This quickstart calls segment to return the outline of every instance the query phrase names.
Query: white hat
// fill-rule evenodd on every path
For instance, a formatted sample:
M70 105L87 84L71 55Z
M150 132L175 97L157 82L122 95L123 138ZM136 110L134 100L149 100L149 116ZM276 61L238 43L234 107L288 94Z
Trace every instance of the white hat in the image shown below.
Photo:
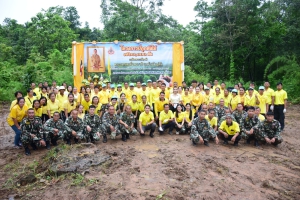
M65 87L64 86L60 86L59 85L58 90L65 90Z

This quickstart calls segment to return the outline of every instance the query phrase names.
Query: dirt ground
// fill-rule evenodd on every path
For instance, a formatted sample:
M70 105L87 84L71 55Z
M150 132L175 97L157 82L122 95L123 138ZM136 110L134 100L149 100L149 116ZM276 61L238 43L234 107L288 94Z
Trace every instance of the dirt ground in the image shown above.
M111 159L102 165L90 168L89 172L84 175L55 176L45 175L39 167L44 162L43 158L49 152L45 149L33 151L31 156L25 156L23 150L12 149L14 135L13 131L7 126L5 119L8 113L8 106L2 106L1 110L0 129L0 199L141 199L210 199L214 200L219 199L300 199L300 139L299 135L300 125L300 105L289 106L286 118L286 128L282 134L284 142L277 147L262 145L256 149L253 145L246 145L243 140L238 147L218 145L211 142L209 147L202 145L192 146L188 135L171 135L165 134L160 136L156 133L154 138L137 136L133 137L126 142L122 142L120 136L115 141L109 140L105 145L101 142L96 143L96 147L101 153L110 155ZM32 172L38 179L33 183L22 186L15 183L19 178Z

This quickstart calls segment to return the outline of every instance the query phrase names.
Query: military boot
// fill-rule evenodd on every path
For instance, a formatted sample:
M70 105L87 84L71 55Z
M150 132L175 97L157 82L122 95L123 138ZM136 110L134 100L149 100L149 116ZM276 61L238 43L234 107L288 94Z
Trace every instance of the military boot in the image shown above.
M46 149L49 150L50 150L51 146L50 148L50 141L46 141Z
M125 134L122 134L122 141L126 142L127 141L126 136Z
M31 153L29 148L27 147L25 147L25 155L29 156Z
M107 141L107 136L106 135L107 134L103 135L103 143L106 143Z
M66 140L66 144L71 145L71 141L72 140L68 139Z
M126 133L126 139L130 139L129 133Z

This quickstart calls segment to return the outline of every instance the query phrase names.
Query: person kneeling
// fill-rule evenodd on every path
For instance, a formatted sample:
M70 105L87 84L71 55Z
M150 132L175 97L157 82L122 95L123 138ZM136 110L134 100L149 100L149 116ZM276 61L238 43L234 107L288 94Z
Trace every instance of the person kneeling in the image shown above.
M145 136L145 131L150 130L150 137L154 138L154 132L156 127L156 123L154 121L154 115L150 110L150 105L145 105L144 110L145 111L141 113L139 117L139 128L141 136Z
M175 126L174 120L174 116L172 112L172 111L169 110L169 104L164 104L164 110L160 113L159 120L159 133L162 134L167 129L169 129L169 134L172 135L172 132Z
M86 127L86 138L87 142L92 142L101 140L100 139L100 135L101 129L100 118L97 114L96 116L95 113L96 108L94 105L90 105L89 108L88 114L85 115L83 121L83 125L85 129ZM104 143L104 138L103 140ZM104 135L102 136L104 137Z
M125 112L122 112L120 116L119 122L120 124L120 130L122 135L122 139L125 143L127 140L128 139L130 139L129 134L133 135L137 135L137 131L134 127L135 120L135 116L132 112L131 106L129 105L128 104L125 108Z
M71 116L66 119L65 124L65 125L70 129L66 131L65 136L67 143L67 144L71 145L71 140L73 137L76 144L77 144L80 138L81 141L84 137L83 132L84 129L83 120L78 117L78 111L76 110L72 110L71 112Z
M193 120L190 137L193 143L193 145L195 145L200 142L202 144L209 146L209 144L208 142L210 137L214 138L217 145L219 142L218 138L207 120L205 119L206 111L202 110L199 111L198 112L198 117L197 117Z
M42 121L40 117L35 117L34 109L33 108L29 108L27 112L27 116L29 117L24 118L21 123L21 140L23 145L25 149L25 153L26 155L30 155L31 153L29 149L29 145L31 145L34 151L35 150L41 146L46 146L46 144L43 138L44 138L42 130Z
M239 125L238 123L233 121L232 118L233 117L229 114L226 115L226 120L222 122L219 128L219 132L221 136L224 141L224 144L228 144L228 141L230 141L234 142L234 146L238 146L239 141L241 140L241 136L239 134L240 130Z
M105 137L105 141L104 139L103 142L107 142L106 135L106 133L110 133L111 135L111 139L115 139L120 133L119 126L119 116L118 116L114 107L115 106L109 106L108 110L103 116L102 122L103 122L102 126L103 132L103 136Z

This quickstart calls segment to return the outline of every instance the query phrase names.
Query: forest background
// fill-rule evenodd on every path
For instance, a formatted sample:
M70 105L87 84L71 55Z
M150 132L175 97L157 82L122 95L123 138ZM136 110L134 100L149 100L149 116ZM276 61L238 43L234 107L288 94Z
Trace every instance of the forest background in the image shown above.
M197 13L194 20L184 27L170 16L164 15L161 7L165 0L101 0L99 4L103 13L99 17L103 25L103 29L91 28L88 22L81 23L79 15L75 7L51 7L38 13L24 24L20 24L14 19L6 18L0 26L0 102L14 99L13 93L18 90L25 92L31 82L35 83L56 80L60 85L63 81L73 86L72 66L70 62L72 41L83 42L95 41L110 42L115 40L124 41L134 41L138 38L142 41L155 41L159 40L171 42L184 41L185 55L185 80L188 84L194 79L204 83L217 79L225 82L228 86L232 86L238 82L242 82L247 87L251 80L260 86L265 80L269 80L274 90L277 82L282 81L292 103L300 103L300 0L218 0L210 4L202 0L198 1L194 8Z

